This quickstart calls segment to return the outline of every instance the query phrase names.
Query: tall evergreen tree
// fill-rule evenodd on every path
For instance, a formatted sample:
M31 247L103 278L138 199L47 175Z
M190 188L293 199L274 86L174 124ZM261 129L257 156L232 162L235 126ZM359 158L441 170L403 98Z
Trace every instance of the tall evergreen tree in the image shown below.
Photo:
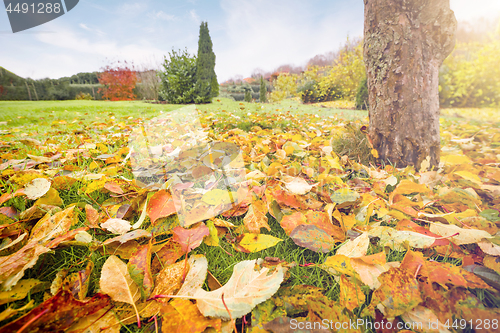
M267 102L267 100L266 96L267 90L265 82L262 76L261 75L260 82L260 92L259 90L260 96L260 102L263 103Z
M210 103L213 96L214 97L218 95L218 87L217 78L214 70L215 64L215 55L212 48L213 45L209 33L207 22L202 22L200 26L200 32L198 44L197 66L196 77L196 97L195 102L200 103Z

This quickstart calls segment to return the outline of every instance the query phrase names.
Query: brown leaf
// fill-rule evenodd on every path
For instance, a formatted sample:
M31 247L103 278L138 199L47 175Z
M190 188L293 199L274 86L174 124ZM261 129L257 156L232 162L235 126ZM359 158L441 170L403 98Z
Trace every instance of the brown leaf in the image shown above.
M156 256L154 257L152 265L152 270L154 274L160 271L162 268L174 263L184 254L182 247L177 243L170 240L156 252Z
M26 325L25 332L35 333L38 332L57 332L62 331L68 328L79 319L92 314L109 305L110 301L108 296L103 294L98 294L86 301L77 301L69 291L62 290L54 296L45 301L25 315L10 323L0 328L0 332L18 332Z
M329 252L333 250L335 244L334 239L330 236L323 230L313 225L310 225L299 225L291 232L290 236L296 245L307 248L312 251L325 253Z
M91 228L99 228L98 222L99 220L99 215L98 211L88 204L85 205L85 209L86 217L88 222L88 226Z

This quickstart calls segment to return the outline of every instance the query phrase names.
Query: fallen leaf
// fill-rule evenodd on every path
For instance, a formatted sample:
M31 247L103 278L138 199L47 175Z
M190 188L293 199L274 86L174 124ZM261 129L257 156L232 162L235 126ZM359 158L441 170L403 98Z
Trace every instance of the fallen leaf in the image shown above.
M440 223L430 223L429 230L434 233L447 238L452 242L457 245L470 244L480 242L484 238L490 238L494 237L487 232L482 230L472 229L464 229L454 225L447 225Z
M23 192L27 195L28 199L34 200L39 198L43 196L49 191L51 184L46 178L37 178L32 180L29 184L27 184Z
M115 218L111 218L102 223L101 224L101 228L102 228L112 233L122 235L126 233L132 228L131 224L127 221L122 219Z
M13 254L6 256L0 257L0 281L2 290L9 291L22 277L26 269L33 267L36 263L40 255L50 251L50 249L35 242L28 244Z
M440 333L451 333L444 325L444 323L441 323L438 318L433 311L419 304L418 306L409 311L408 311L401 315L401 318L407 323L409 327L413 328L419 332Z
M197 301L197 305L201 313L205 316L209 316L229 320L231 316L234 319L240 318L248 313L258 304L263 302L271 297L278 289L284 277L285 269L279 265L276 268L271 274L268 267L255 270L255 265L257 265L262 261L254 260L248 260L240 262L234 266L233 274L227 283L222 287L214 291L207 292L200 288L195 292L194 297ZM222 301L222 294L224 297L225 307Z
M303 195L309 192L313 187L317 185L317 183L315 184L309 185L303 178L297 177L288 176L283 178L285 185L286 189L292 193L295 194L299 195Z
M25 305L20 308L13 309L12 307L9 307L0 313L0 322L11 318L16 315L20 312L23 312L30 309L34 307L35 303L33 299Z
M207 258L203 255L197 254L199 255L192 255L188 260L188 270L181 288L177 295L194 296L196 293L202 286L206 278L208 270L208 263Z
M167 217L175 213L176 213L176 208L172 197L170 193L164 190L160 190L153 195L149 201L147 205L147 213L150 219L153 226L157 220L162 217Z
M350 240L337 249L336 254L339 255L344 255L352 258L365 256L367 252L370 243L368 233L364 233L359 236L354 239L355 240Z
M0 305L17 301L25 298L29 293L33 294L39 291L42 291L46 286L47 288L47 283L34 279L25 279L20 281L9 291L0 291Z
M323 230L313 225L299 225L291 232L290 236L296 245L306 248L315 252L321 252L325 253L329 252L333 250L335 244L334 239L330 236Z
M363 310L363 315L368 315L375 316L375 307L383 313L386 318L393 318L411 310L421 303L422 301L420 294L418 283L413 274L412 273L400 268L391 268L391 269L383 273L379 276L379 280L382 285L374 291L371 301L368 307Z
M128 271L131 277L134 281L139 287L141 294L142 299L145 300L149 297L154 287L154 283L152 274L151 269L151 253L152 245L151 240L148 243L140 246L135 253L131 256L127 265Z
M20 332L22 328L28 330L25 332L58 332L63 331L68 328L74 323L81 318L92 314L109 305L110 301L108 295L97 294L93 297L85 301L81 301L75 300L70 292L62 290L54 296L43 302L25 315L10 323L0 328L0 332Z
M178 226L172 229L173 235L174 233L173 240L174 241L181 245L182 251L187 254L188 252L197 247L202 243L204 237L209 235L209 230L207 226L202 222L197 226L190 229L186 229Z
M110 296L114 301L123 302L130 304L133 306L137 316L138 325L140 326L139 314L135 303L140 299L140 292L138 287L133 280L128 272L127 265L117 257L113 255L111 255L104 264L101 271L101 276L99 282L100 288L102 292Z
M74 213L75 205L68 208L51 216L50 214L46 214L43 218L38 221L31 231L30 242L37 242L41 244L46 244L52 239L65 234L70 230L71 226L75 225L77 221L76 216Z
M190 300L176 299L168 304L174 309L174 312L169 312L163 316L162 327L163 332L194 333L203 333L207 327L212 327L217 331L221 330L221 319L211 319L201 314L196 304L193 304Z
M120 322L117 317L113 311L107 308L104 308L91 315L81 318L65 331L69 333L119 333L122 326Z
M241 249L245 250L245 252L249 253L258 252L263 250L274 246L283 240L273 236L265 234L244 233L238 237L237 244L237 249Z
M260 233L260 229L264 228L271 231L269 224L268 226L267 210L266 206L262 200L257 200L252 203L249 208L247 213L244 218L243 221L247 229L252 233Z
M340 288L339 301L341 305L351 311L363 304L365 301L365 296L358 284L351 282L344 274L340 278L339 286Z

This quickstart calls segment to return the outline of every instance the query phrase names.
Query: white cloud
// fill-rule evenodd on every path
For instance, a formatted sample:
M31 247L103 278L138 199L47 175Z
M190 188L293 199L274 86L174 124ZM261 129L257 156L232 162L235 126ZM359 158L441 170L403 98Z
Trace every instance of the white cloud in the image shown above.
M346 40L348 30L351 37L357 37L362 35L363 27L363 17L362 6L359 13L352 9L346 9L330 10L325 14L320 15L310 2L280 0L271 2L260 0L242 0L237 2L230 0L221 0L221 6L225 13L226 20L224 29L226 33L226 45L219 45L214 40L214 51L216 55L216 69L219 81L223 81L237 74L250 75L253 69L259 67L265 70L271 70L282 64L302 65L315 55L335 50Z
M172 21L176 19L176 16L174 15L168 14L160 10L161 11L151 13L153 17L163 20L170 21Z
M79 26L80 27L85 30L96 34L100 36L104 36L105 34L104 32L98 29L95 29L91 28L87 25L83 23L80 23Z
M189 13L190 13L191 18L197 23L201 22L200 21L200 17L199 16L193 8Z
M134 2L132 3L125 3L120 6L119 11L125 14L135 14L141 12L142 12L147 9L147 5L143 2Z
M83 29L88 31L92 31L91 30L86 24L80 23L79 26Z

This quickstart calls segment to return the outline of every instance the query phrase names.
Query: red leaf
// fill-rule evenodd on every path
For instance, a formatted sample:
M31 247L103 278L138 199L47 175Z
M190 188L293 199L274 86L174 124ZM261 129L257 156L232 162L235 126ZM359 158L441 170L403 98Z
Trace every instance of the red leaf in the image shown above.
M19 332L22 328L24 332L36 333L37 332L57 332L62 331L68 328L80 318L88 316L109 305L110 301L109 296L100 293L86 301L80 301L75 299L70 291L61 290L54 296L45 301L25 315L10 323L0 328L0 332Z
M173 241L174 241L180 244L182 249L184 253L187 253L201 244L205 236L209 235L209 228L202 222L196 227L191 229L187 229L180 227L176 227L172 230L174 234Z

